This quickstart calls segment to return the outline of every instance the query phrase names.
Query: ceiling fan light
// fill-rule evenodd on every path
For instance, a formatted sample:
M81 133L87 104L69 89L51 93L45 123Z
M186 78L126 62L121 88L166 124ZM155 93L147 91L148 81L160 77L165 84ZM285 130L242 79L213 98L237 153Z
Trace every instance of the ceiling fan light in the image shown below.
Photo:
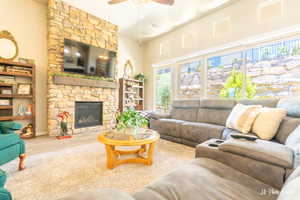
M133 0L134 3L139 4L145 4L150 2L150 0Z

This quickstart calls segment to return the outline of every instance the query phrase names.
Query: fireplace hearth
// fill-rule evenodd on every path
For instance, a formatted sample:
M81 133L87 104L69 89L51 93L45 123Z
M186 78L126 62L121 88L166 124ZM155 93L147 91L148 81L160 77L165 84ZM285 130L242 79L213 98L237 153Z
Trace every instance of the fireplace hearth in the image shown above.
M85 102L81 101L79 102L75 102L75 127L76 129L80 128L84 128L88 127L97 126L103 125L103 102Z

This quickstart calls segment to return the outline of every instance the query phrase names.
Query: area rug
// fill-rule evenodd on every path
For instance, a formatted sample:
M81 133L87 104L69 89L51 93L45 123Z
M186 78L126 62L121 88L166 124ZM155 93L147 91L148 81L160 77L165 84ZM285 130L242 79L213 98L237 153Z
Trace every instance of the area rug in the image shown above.
M43 147L44 150L40 153L29 155L26 161L27 169L20 172L16 170L17 166L17 160L1 167L10 174L6 188L12 192L15 200L55 200L71 194L77 191L82 191L91 189L112 188L116 188L132 194L139 189L150 183L154 180L168 173L175 168L185 164L192 160L194 156L194 149L186 146L170 142L163 140L159 140L156 146L154 157L154 162L152 166L147 166L139 164L127 164L119 166L112 170L106 169L106 157L103 145L95 140L85 140L84 144L60 148L46 152L47 147ZM28 149L33 148L34 142L30 143Z

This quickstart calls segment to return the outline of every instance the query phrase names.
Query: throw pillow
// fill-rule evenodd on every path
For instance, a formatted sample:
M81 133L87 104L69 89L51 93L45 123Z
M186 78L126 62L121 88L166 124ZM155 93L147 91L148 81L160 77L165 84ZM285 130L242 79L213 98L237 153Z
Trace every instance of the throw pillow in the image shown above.
M279 108L262 108L253 125L252 132L256 134L260 139L266 140L270 140L275 136L277 132L281 122L283 119L287 114L287 110Z
M263 107L260 105L249 105L237 104L233 109L226 122L226 127L229 128L237 130L243 133L249 133L252 127L254 121L258 115L259 114L259 110Z

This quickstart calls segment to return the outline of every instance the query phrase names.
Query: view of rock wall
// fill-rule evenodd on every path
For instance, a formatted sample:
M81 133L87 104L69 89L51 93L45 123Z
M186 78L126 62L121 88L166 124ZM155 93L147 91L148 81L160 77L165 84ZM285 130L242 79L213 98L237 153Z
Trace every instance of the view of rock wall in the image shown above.
M209 66L208 71L208 89L207 93L209 97L219 97L221 91L226 81L230 75L233 69L241 71L247 71L246 77L250 77L256 88L256 93L254 98L259 98L278 97L276 98L291 96L300 96L300 39L294 39L292 40L287 40L268 45L233 53L228 55L218 56L208 59ZM243 65L244 56L246 60L246 66Z

